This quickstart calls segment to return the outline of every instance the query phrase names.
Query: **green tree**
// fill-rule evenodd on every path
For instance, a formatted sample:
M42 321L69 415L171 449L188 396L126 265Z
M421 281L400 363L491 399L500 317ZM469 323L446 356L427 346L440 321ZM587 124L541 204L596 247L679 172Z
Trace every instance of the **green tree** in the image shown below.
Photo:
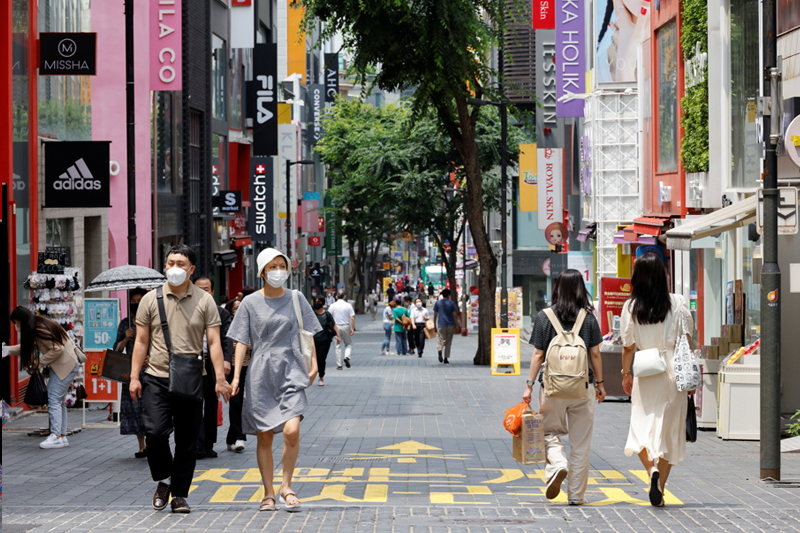
M326 29L321 38L341 34L345 46L352 55L352 68L364 81L370 69L374 69L373 85L386 90L416 89L413 98L415 112L421 116L431 108L462 160L467 183L465 205L471 233L479 256L481 273L479 285L481 309L494 309L497 263L484 222L484 187L482 167L476 136L476 124L482 108L468 105L469 98L499 99L499 95L489 89L492 75L488 59L503 30L505 0L372 0L365 2L358 0L298 0L294 3L306 8L306 22L323 21ZM474 359L475 364L490 364L490 333L495 321L493 312L483 312L479 318L479 334L478 349Z

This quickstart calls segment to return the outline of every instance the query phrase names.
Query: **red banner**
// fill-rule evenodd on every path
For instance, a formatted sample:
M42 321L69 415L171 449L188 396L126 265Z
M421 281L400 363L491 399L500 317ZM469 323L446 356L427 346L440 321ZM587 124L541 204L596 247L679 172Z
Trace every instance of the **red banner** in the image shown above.
M84 364L85 370L85 390L87 394L86 401L119 401L119 383L106 379L99 376L100 362L102 356L102 352L87 352L87 360Z
M610 311L615 316L620 316L623 305L631 296L632 287L629 278L605 278L600 278L600 299L601 331L604 335L609 332L614 324L609 322L608 316Z
M321 239L323 239L319 236L309 236L308 239L308 246L321 246Z
M555 13L555 0L532 0L532 26L534 30L545 29L555 29L556 22Z

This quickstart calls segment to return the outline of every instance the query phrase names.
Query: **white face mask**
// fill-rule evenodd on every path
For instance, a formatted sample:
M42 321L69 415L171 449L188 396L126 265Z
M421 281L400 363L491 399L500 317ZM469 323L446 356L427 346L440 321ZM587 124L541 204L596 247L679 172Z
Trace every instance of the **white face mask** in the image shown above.
M417 308L422 308L422 304L421 302L417 302L416 305Z
M187 278L187 273L184 269L177 267L171 267L166 272L166 276L169 284L173 286L179 286L185 282Z
M274 288L279 288L285 283L288 278L289 274L287 270L273 270L266 273L266 280L268 284Z

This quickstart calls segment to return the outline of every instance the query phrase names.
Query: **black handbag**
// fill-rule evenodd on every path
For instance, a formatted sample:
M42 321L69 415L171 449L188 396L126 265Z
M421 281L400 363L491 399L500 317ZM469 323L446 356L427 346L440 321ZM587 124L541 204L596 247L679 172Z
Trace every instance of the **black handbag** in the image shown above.
M696 442L697 436L697 426L696 411L693 396L689 396L687 404L686 425L686 442Z
M48 397L47 386L44 378L41 372L37 369L30 377L24 398L24 403L33 406L43 406L48 404Z
M202 402L203 398L203 358L201 354L192 355L174 354L172 350L171 341L164 303L162 287L157 287L157 301L163 334L169 355L169 377L168 392L174 397L191 401Z

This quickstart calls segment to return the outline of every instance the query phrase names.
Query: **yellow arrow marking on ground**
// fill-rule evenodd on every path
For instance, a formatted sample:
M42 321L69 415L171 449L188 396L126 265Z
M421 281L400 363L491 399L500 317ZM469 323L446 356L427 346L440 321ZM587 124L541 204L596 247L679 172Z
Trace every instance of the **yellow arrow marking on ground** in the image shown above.
M431 446L412 440L388 446L377 448L377 450L398 450L402 454L418 454L420 450L441 450L443 449Z
M345 502L386 503L388 495L388 485L371 485L367 484L365 488L363 500L347 496L344 493L346 485L324 485L319 495L310 497L303 497L302 502L309 502L327 500L331 500Z
M505 483L509 483L515 481L524 477L524 471L517 469L506 469L470 468L467 470L488 471L499 471L501 475L499 477L482 482L488 484Z
M474 504L479 505L484 504L489 505L493 502L465 501L456 501L454 497L459 496L491 495L492 491L488 487L482 486L466 486L462 488L468 489L466 493L460 492L431 492L429 497L431 504Z
M665 505L680 505L684 503L673 495L670 491L665 489L663 494L663 498ZM630 470L631 473L638 478L646 483L649 491L650 480L647 474L647 470Z

